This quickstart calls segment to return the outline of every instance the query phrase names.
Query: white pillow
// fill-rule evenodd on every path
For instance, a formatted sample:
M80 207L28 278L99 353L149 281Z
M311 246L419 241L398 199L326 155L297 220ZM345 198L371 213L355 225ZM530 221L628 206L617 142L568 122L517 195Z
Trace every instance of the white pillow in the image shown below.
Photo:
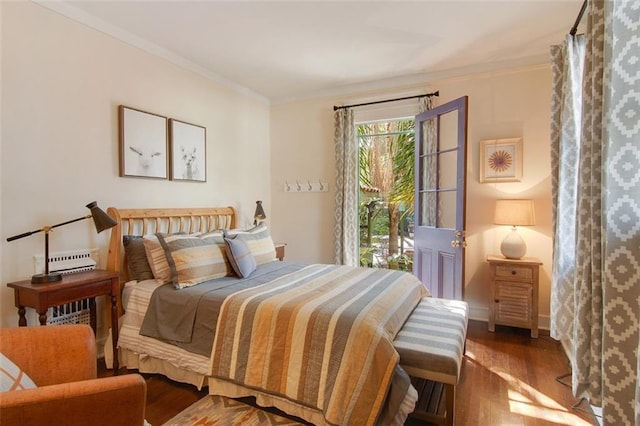
M0 353L0 392L37 388L35 384L27 374L23 371L8 358L4 354Z

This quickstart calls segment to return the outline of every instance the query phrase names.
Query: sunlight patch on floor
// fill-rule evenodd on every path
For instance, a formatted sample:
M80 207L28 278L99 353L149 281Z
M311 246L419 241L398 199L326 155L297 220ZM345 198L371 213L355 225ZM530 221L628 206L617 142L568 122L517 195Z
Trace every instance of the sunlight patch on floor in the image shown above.
M510 412L521 415L559 424L575 426L592 426L592 423L585 421L578 416L568 412L565 410L561 411L543 407L536 405L528 404L516 401L510 401Z
M516 378L509 374L497 369L492 369L492 372L496 374L508 383L510 388L508 392L510 412L521 415L551 422L575 426L592 426L590 423L571 413L564 407L551 398L537 390L521 380Z

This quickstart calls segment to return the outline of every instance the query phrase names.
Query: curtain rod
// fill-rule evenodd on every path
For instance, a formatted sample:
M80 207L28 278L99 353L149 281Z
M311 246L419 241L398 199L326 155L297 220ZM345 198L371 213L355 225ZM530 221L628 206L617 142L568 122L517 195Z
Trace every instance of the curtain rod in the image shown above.
M417 98L426 97L439 96L439 91L435 92L421 95L410 96L392 99L376 101L357 104L341 106L334 106L332 110L336 111L340 109L344 109L354 107L376 104L390 102L398 101Z
M587 0L584 0L583 4L574 24L569 33L572 37L576 35L578 26L587 7Z

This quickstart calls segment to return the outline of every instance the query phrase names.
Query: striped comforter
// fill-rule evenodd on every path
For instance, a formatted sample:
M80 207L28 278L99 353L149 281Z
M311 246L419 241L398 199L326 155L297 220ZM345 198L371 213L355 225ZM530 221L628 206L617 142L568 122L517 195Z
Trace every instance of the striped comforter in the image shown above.
M225 299L220 311L211 357L210 374L216 378L249 388L267 392L321 412L327 425L373 425L384 403L399 357L393 346L393 339L422 297L428 294L426 288L411 274L395 271L331 265L311 265L265 284L236 292Z

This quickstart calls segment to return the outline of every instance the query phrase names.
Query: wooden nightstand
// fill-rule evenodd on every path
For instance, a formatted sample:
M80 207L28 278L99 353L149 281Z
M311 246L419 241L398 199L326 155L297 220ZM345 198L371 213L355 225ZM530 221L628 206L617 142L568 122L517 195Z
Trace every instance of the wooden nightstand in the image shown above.
M487 260L490 265L491 273L489 315L488 327L490 332L495 332L495 324L527 328L531 328L531 337L538 338L538 303L539 267L543 263L537 258L508 259L500 256L488 256Z
M111 319L114 367L116 374L119 369L117 351L118 329L118 318L117 311L120 294L119 274L117 272L102 270L94 270L63 275L61 282L32 284L30 280L26 280L7 284L7 286L14 289L15 305L18 309L20 327L27 326L25 306L35 309L39 316L40 325L46 325L47 321L46 313L49 308L84 299L89 299L90 313L90 324L96 334L96 326L95 297L104 295L108 296L111 303Z
M275 243L276 254L276 258L280 261L283 261L285 256L285 249L286 243Z

